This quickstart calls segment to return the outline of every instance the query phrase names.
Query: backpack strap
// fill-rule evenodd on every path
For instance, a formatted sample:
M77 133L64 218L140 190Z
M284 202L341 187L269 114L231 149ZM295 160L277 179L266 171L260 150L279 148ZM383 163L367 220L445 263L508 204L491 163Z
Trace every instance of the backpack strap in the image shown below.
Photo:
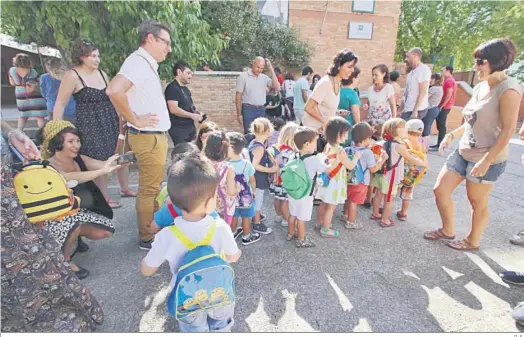
M167 206L168 209L171 215L175 218L179 216L178 212L175 209L172 203L168 203Z
M312 182L312 186L311 191L309 195L310 196L312 196L314 192L317 178L318 174L318 172L316 172L313 178ZM298 158L303 161L308 158L312 156L318 155L316 154L318 153L309 154L302 156L301 157L299 153L297 153Z
M192 250L199 246L205 246L210 244L213 237L216 231L217 223L218 222L214 221L205 237L197 243L193 243L176 225L168 227L170 230L177 238L188 250Z

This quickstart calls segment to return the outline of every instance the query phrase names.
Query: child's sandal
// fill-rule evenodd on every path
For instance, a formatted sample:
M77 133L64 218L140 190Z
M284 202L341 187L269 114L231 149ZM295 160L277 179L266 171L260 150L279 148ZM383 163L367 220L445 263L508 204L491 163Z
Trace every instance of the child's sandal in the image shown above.
M382 219L382 215L378 216L377 216L373 214L372 213L370 219L373 220L380 220Z
M315 244L307 237L303 239L305 240L296 240L295 245L298 248L310 248L315 247Z
M321 237L326 238L338 238L339 236L339 232L336 230L331 229L333 228L328 228L327 230L323 229L320 230L320 233Z
M380 226L384 228L391 227L395 225L393 221L390 219L388 219L389 223L386 222L381 220L379 224L380 224Z
M401 221L407 221L407 214L405 215L400 212L402 211L398 211L396 214L397 218Z
M295 237L296 239L296 234L292 234L288 233L286 237L286 241L292 241Z

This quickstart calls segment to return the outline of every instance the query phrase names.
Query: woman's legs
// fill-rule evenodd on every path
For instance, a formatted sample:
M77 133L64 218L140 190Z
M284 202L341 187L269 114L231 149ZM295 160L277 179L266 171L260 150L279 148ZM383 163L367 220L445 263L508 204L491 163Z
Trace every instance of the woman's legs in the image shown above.
M28 119L27 117L19 117L17 123L17 127L21 132L24 129Z
M129 186L129 167L125 167L116 171L117 177L117 179L119 183L121 191L122 196L136 196L136 192L130 189Z
M109 206L113 208L116 208L122 206L117 202L115 201L110 199L108 191L108 177L109 176L105 175L98 178L94 179L95 184L96 184L102 193L104 197L108 202Z
M45 124L46 120L45 122L45 117L36 117L37 124L38 128L43 128Z
M470 181L466 181L466 186L468 199L472 207L472 219L471 228L469 233L467 239L472 246L479 246L481 237L488 223L489 219L488 199L490 194L493 189L493 184L489 184L475 183Z
M454 236L454 204L451 195L452 193L465 178L453 171L449 170L444 166L440 172L433 190L434 191L435 199L442 221L442 233L448 236Z
M71 252L74 245L79 236L86 237L92 240L100 240L112 236L112 232L99 228L95 227L85 223L78 226L70 235L68 239L65 244L64 253L66 260L70 259Z

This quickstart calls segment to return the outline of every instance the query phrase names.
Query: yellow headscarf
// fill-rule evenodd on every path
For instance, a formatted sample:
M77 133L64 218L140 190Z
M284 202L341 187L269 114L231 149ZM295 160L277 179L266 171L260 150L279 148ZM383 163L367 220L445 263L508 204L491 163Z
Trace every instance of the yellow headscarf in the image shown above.
M75 127L71 122L63 120L52 120L47 123L44 128L43 135L43 140L41 150L42 159L49 159L50 155L48 151L49 142L59 133L63 130L69 127L74 129Z

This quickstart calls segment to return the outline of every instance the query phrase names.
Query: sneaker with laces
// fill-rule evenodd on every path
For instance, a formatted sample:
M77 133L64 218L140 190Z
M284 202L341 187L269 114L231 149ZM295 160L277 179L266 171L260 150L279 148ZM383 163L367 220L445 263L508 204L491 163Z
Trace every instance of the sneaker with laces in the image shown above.
M266 235L272 233L272 229L266 226L264 223L260 222L261 223L252 223L252 228L254 232Z
M233 233L235 241L242 233L243 235L243 229L240 227L236 229L234 233Z
M260 240L261 239L261 235L257 233L251 233L246 236L243 236L241 241L242 243L242 245L246 246L254 243Z
M139 249L144 250L145 250L149 251L151 248L151 244L152 246L153 239L152 239L148 241L140 240L139 245Z
M520 326L524 326L524 301L519 303L518 303L516 307L513 309L512 313L512 317Z
M429 146L428 150L434 152L439 151L440 145L432 145L434 146Z
M288 227L289 225L288 220L287 222L284 218L280 223L282 227Z
M359 222L358 221L352 222L347 221L344 226L347 229L362 229L363 227L363 225Z
M282 222L284 220L282 216L278 216L275 218L275 222L278 223Z
M499 274L499 275L505 282L517 285L524 285L524 272L508 271L506 271Z
M260 220L261 222L265 221L267 217L266 216L265 214L261 214L260 216Z

